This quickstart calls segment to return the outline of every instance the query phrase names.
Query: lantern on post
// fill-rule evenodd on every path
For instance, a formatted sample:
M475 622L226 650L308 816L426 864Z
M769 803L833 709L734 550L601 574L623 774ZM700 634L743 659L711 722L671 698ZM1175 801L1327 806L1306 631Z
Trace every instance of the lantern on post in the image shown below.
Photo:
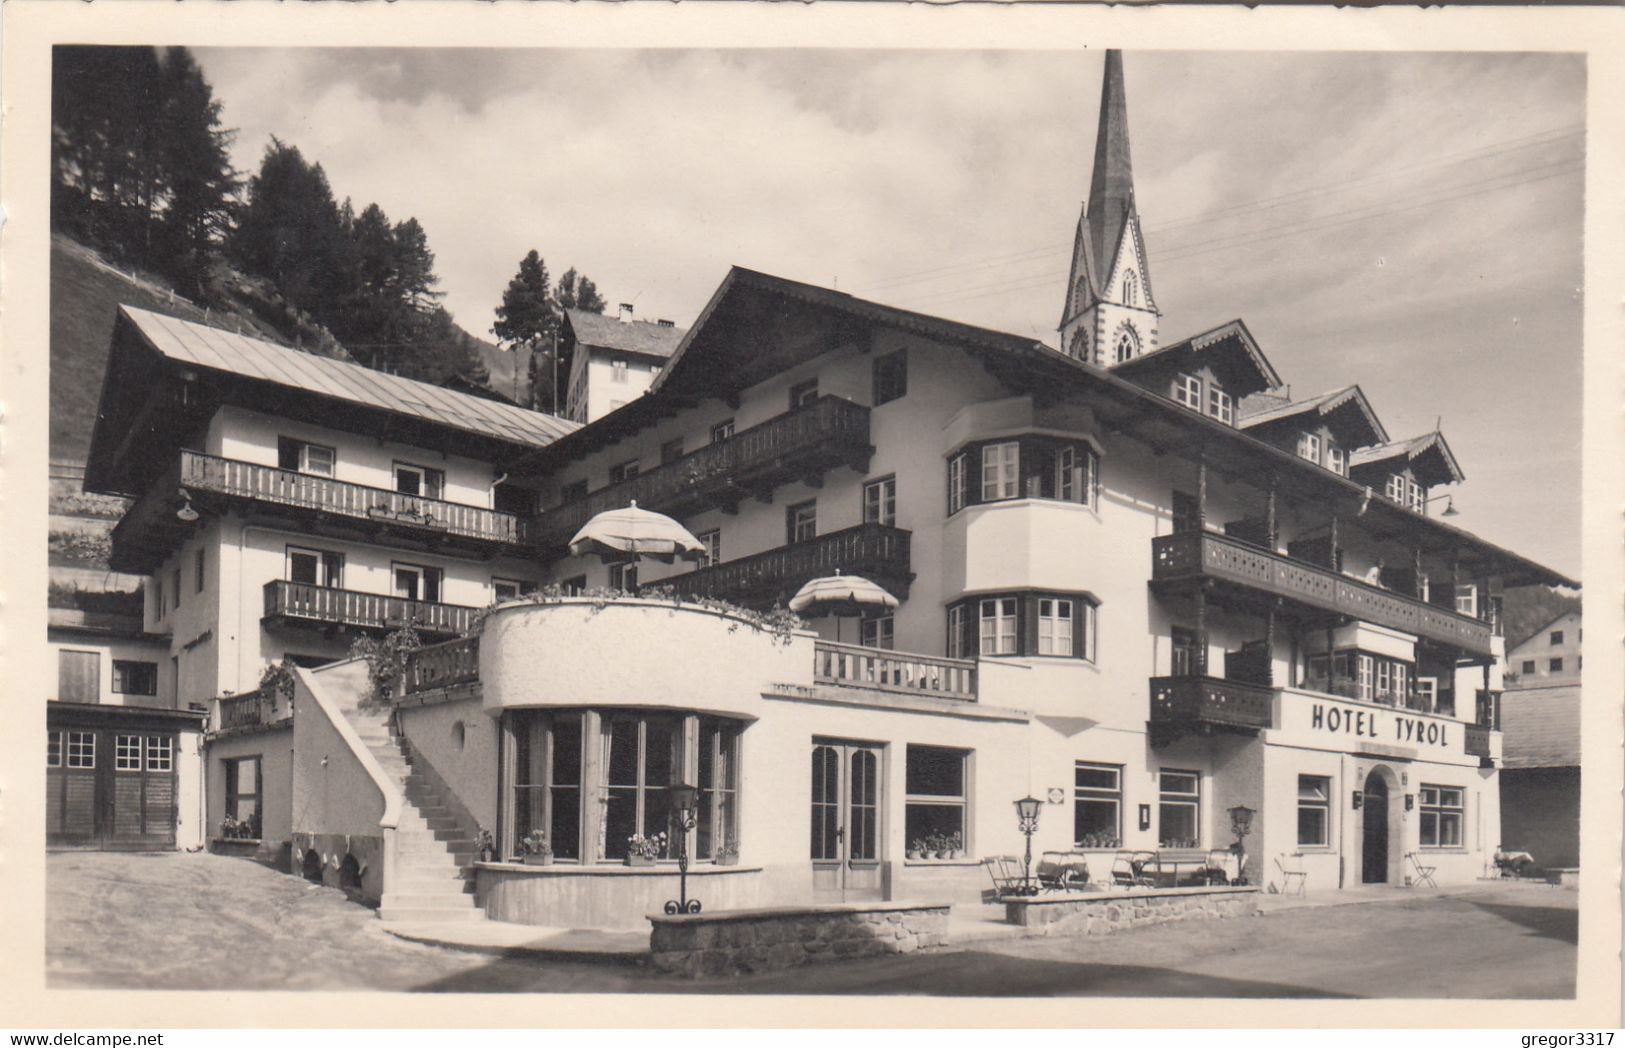
M664 911L667 915L686 914L698 914L701 910L701 901L688 899L686 895L686 876L689 864L688 849L688 836L697 824L696 811L698 789L684 782L670 786L670 796L678 828L679 842L678 860L680 879L680 899L665 902Z
M1036 831L1042 802L1036 798L1028 796L1013 802L1017 811L1020 829L1026 839L1024 862L1024 876L1022 894L1027 895L1038 894L1031 877L1032 853L1032 836Z
M1245 872L1247 859L1244 843L1245 838L1251 831L1255 810L1245 805L1237 805L1227 810L1230 816L1232 832L1237 839L1233 847L1238 859L1237 872L1233 884L1246 884Z

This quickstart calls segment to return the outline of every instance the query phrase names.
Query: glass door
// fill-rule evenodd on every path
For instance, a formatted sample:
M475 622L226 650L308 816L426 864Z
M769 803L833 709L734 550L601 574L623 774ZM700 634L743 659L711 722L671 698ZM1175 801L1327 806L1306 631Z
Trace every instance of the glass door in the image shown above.
M868 744L825 741L814 744L811 757L810 853L815 897L825 901L858 901L882 899L881 838L882 797L880 748Z

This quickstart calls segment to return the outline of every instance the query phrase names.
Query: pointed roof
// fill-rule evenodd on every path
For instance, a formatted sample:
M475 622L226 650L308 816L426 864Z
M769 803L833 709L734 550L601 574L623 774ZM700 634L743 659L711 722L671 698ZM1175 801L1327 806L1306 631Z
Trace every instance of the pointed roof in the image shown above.
M1117 365L1113 370L1121 375L1128 376L1158 370L1165 364L1173 364L1206 352L1216 355L1232 355L1255 372L1258 379L1257 390L1281 387L1282 380L1243 322L1239 318L1193 336L1167 345Z
M1359 449L1350 454L1349 464L1352 469L1401 457L1417 471L1427 469L1427 475L1417 478L1430 485L1441 483L1461 483L1465 478L1464 474L1440 432L1436 431L1416 437Z
M1247 430L1312 411L1324 418L1349 405L1357 409L1357 417L1365 423L1370 441L1387 442L1390 438L1375 414L1374 410L1358 385L1351 385L1309 398L1251 412L1238 419L1238 427ZM1259 402L1254 401L1251 405L1244 403L1241 410L1245 412Z
M1106 54L1094 160L1087 210L1092 258L1097 273L1108 276L1114 267L1123 232L1134 207L1132 172L1121 51L1109 49Z

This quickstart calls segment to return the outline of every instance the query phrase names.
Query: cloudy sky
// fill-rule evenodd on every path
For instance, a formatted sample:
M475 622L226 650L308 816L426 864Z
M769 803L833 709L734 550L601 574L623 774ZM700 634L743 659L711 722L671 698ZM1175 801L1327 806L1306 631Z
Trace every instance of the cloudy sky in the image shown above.
M879 301L1054 341L1074 224L1087 187L1100 84L1099 52L207 49L197 52L237 135L236 164L251 172L273 133L324 165L336 193L424 223L450 310L469 331L487 337L502 290L526 250L539 249L555 275L574 264L614 302L635 302L638 316L691 322L732 263L830 286ZM1396 439L1442 426L1469 478L1456 499L1460 525L1574 575L1579 571L1581 320L1585 66L1581 56L1538 54L1127 53L1125 67L1136 186L1165 342L1241 316L1297 394L1360 382Z

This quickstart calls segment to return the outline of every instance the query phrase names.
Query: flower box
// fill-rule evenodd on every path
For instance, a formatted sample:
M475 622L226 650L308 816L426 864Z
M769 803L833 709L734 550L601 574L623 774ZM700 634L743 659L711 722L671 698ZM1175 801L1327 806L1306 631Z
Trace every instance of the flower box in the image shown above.
M651 867L656 865L656 860L654 857L635 854L629 854L626 859L626 865L630 867Z

